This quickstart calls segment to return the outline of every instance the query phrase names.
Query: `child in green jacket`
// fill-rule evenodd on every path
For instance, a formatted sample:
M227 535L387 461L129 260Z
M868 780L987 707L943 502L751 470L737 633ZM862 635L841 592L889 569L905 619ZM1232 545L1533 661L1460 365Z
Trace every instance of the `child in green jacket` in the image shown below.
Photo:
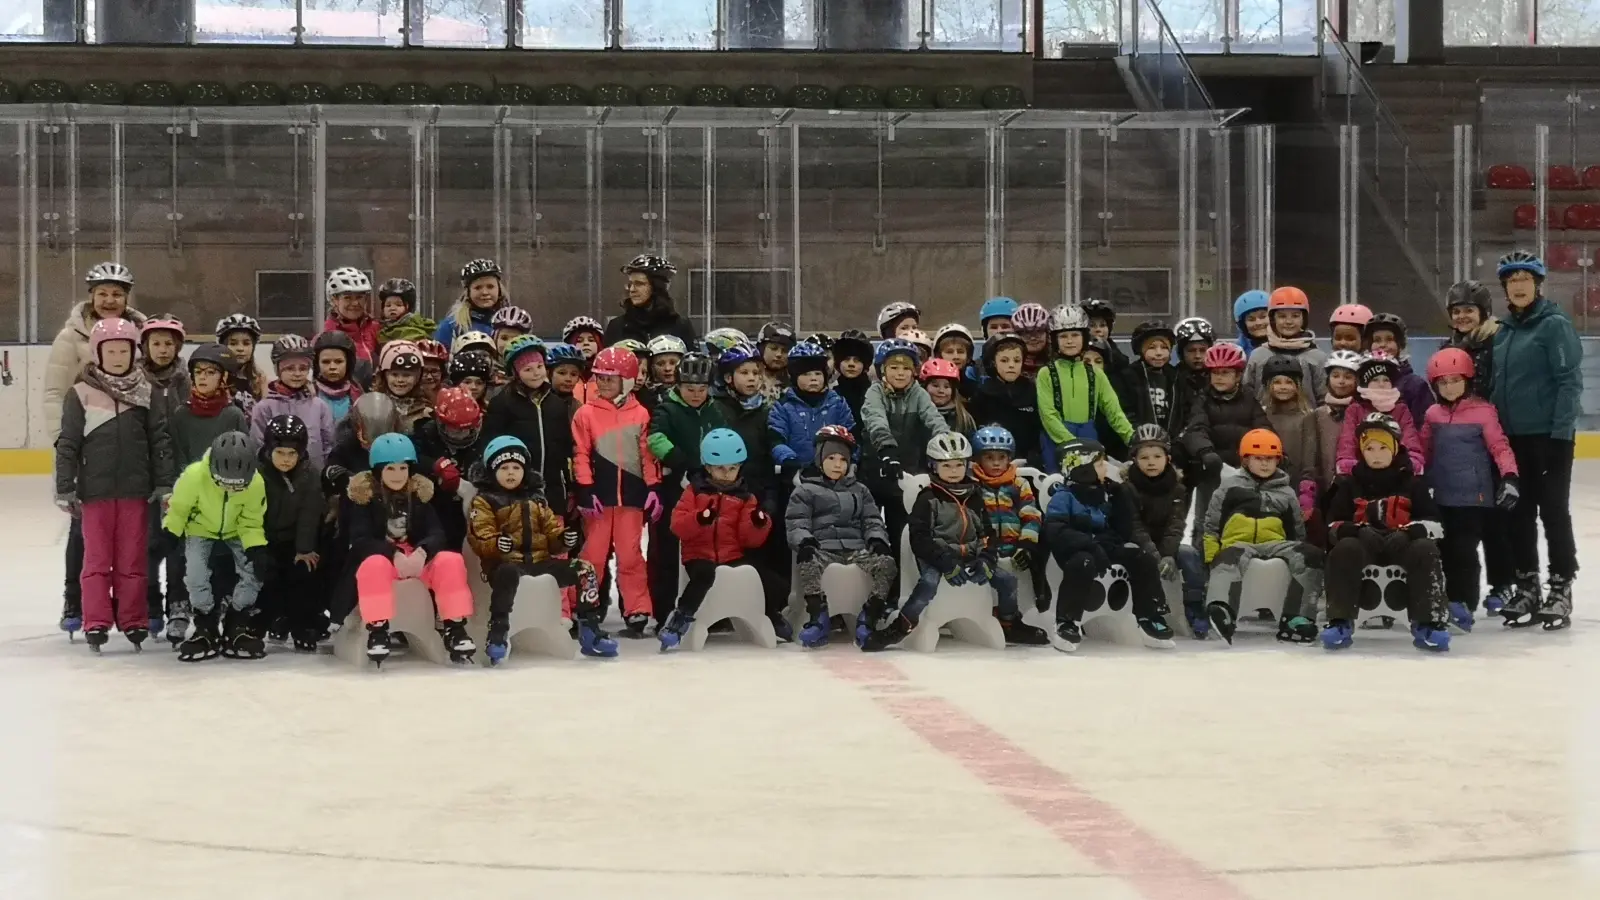
M1038 371L1035 384L1037 405L1047 438L1043 447L1048 469L1054 469L1055 450L1075 440L1103 441L1096 428L1096 417L1100 415L1124 445L1133 439L1133 427L1124 415L1111 380L1101 369L1085 362L1083 357L1090 330L1089 317L1081 307L1069 304L1059 307L1051 313L1049 328L1055 344L1056 359Z

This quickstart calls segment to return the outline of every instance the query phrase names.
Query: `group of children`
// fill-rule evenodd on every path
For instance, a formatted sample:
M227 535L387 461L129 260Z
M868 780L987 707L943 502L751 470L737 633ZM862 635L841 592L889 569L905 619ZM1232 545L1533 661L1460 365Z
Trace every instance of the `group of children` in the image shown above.
M185 328L174 319L102 318L93 325L89 361L64 403L56 469L57 504L82 521L83 604L62 614L98 650L114 623L136 645L163 627L184 660L264 654L265 637L311 651L357 609L375 662L390 653L395 582L415 577L432 591L446 648L460 661L477 652L465 626L473 605L462 548L470 546L491 589L487 651L492 662L506 657L510 612L521 576L551 574L566 593L566 612L585 655L616 656L618 643L602 630L612 558L626 636L643 638L652 620L663 651L679 645L721 566L750 565L760 574L767 613L781 640L795 637L783 615L793 586L806 611L799 641L816 648L843 626L864 651L890 648L908 635L941 585L987 585L1008 643L1077 648L1083 614L1125 591L1147 645L1173 646L1163 582L1182 582L1183 611L1196 637L1234 637L1245 573L1255 560L1283 559L1292 576L1277 634L1284 641L1349 646L1369 563L1404 567L1416 646L1447 650L1450 624L1470 630L1480 597L1477 549L1518 495L1516 466L1481 381L1482 347L1447 348L1414 373L1401 319L1347 304L1331 316L1332 353L1322 352L1307 329L1309 302L1298 288L1246 292L1235 305L1239 341L1219 341L1205 319L1141 323L1132 331L1130 359L1110 339L1116 313L1101 301L1048 309L995 297L979 309L979 339L958 323L925 335L916 306L893 302L879 311L877 338L860 331L803 338L774 322L752 340L729 328L705 334L703 349L670 332L607 344L601 322L579 315L551 345L530 334L532 316L507 302L500 267L479 259L462 268L463 299L442 325L420 318L411 283L392 279L374 294L365 272L346 267L328 275L329 323L313 340L288 334L271 345L272 380L256 368L257 323L242 314L218 322L216 340L179 359ZM1571 611L1518 595L1491 558L1488 608L1515 623L1563 627ZM830 563L858 565L871 580L866 605L855 624L831 616L821 574ZM1019 577L1026 575L1039 611L1055 606L1054 635L1022 622ZM622 270L665 286L675 270L659 257L639 257ZM133 278L95 268L89 290L130 292ZM1021 461L1064 478L1047 499L1019 469ZM1453 290L1450 298L1489 319L1487 290ZM930 479L907 506L900 480L922 472ZM900 557L909 551L916 577L901 602ZM1045 572L1052 559L1062 572L1053 595ZM155 573L167 563L165 597Z

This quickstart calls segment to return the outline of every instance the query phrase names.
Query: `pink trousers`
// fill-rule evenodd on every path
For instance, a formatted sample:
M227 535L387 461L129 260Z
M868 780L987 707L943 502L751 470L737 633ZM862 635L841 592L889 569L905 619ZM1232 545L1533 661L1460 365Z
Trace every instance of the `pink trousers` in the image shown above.
M443 620L466 619L472 614L473 600L468 584L464 560L460 553L445 551L432 556L423 570L420 581L432 592L439 618ZM359 565L356 574L359 609L364 623L385 622L393 619L395 612L395 585L399 578L391 557L373 554Z
M148 533L148 501L142 498L101 500L85 503L81 511L84 546L83 565L80 577L83 623L86 629L117 626L124 632L149 627L149 609L146 601L147 579L146 552ZM122 599L121 608L116 610L118 622L113 622L113 586L115 595Z
M618 588L624 615L651 614L653 607L649 591L641 538L646 518L642 509L630 507L606 507L600 515L584 519L584 541L579 555L601 573L605 570L608 552L614 550L616 556Z

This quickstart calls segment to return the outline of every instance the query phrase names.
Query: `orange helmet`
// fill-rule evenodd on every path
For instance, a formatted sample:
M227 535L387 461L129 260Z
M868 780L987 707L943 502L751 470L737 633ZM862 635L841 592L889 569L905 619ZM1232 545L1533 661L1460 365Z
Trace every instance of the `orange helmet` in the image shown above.
M1269 314L1278 310L1298 310L1309 313L1309 300L1304 291L1297 287L1291 286L1284 286L1274 290L1269 297L1268 308Z
M1249 456L1257 456L1279 458L1283 457L1283 449L1281 440L1276 433L1268 429L1255 429L1246 433L1241 440L1239 448L1239 456L1241 460Z

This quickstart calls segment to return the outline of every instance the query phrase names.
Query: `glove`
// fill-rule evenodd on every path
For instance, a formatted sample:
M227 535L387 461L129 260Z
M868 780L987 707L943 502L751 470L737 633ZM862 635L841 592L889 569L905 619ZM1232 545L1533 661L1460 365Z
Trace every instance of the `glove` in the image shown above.
M577 547L580 539L580 534L576 529L568 528L563 533L561 539L564 547L569 551Z
M426 553L420 547L407 552L397 550L394 556L393 561L399 579L409 579L420 578L426 564Z
M762 508L758 505L750 514L750 520L755 527L765 527L770 520L770 518Z
M703 526L709 526L718 518L718 512L714 503L701 510L696 516L696 521Z
M882 470L885 478L893 482L898 482L901 478L903 474L902 466L898 460L891 456L885 456L881 458Z
M54 501L56 506L63 512L71 516L76 517L81 513L81 505L75 492L69 492L65 494L56 494Z
M1179 570L1174 558L1169 556L1161 558L1158 565L1158 569L1160 576L1163 580L1173 580L1177 578L1179 574Z
M1016 569L1020 571L1026 571L1030 569L1033 563L1032 552L1028 547L1019 547L1015 551L1011 558Z
M456 464L448 458L439 458L434 465L434 474L441 490L447 494L455 494L461 485L461 473Z
M515 545L513 540L509 535L501 534L496 538L495 545L497 550L503 554L510 554L514 549Z
M966 566L966 573L969 581L981 585L988 584L993 573L991 565L985 560L980 559Z
M891 555L891 550L890 545L885 541L877 538L873 538L868 540L866 545L869 552L881 556L887 556Z
M816 557L819 547L818 541L814 539L805 539L796 548L796 560L797 564L811 563Z
M654 522L658 521L662 513L662 506L661 501L657 492L651 489L647 495L643 507L646 517L650 522Z
M1496 492L1495 499L1495 506L1503 511L1508 511L1514 508L1520 498L1520 491L1516 476L1508 476L1502 480Z
M947 583L953 586L961 586L967 583L968 579L966 572L961 566L958 565L944 573L944 577Z
M1223 462L1220 456L1214 452L1206 452L1201 459L1201 465L1207 476L1212 478L1220 476L1223 466Z
M590 495L586 501L580 502L579 513L586 518L597 518L603 514L603 507L597 496Z

